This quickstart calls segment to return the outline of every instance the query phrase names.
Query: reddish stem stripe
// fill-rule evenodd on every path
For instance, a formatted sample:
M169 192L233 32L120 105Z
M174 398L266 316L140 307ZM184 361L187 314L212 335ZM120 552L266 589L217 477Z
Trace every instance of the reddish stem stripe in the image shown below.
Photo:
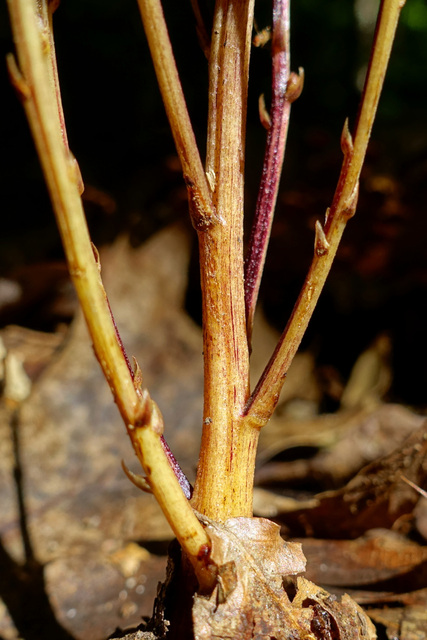
M180 485L183 492L188 499L190 499L192 494L193 489L191 485L169 447L163 435L161 437L161 443L169 463ZM118 342L123 356L128 367L128 368L133 381L135 378L135 374L131 365L127 354L111 309L110 303L107 298L108 306Z
M268 132L264 162L254 221L245 264L245 299L247 330L249 343L251 338L253 319L272 223L284 157L290 111L290 102L287 98L286 92L290 71L289 46L289 0L274 0L273 9L272 64L272 86L271 125Z

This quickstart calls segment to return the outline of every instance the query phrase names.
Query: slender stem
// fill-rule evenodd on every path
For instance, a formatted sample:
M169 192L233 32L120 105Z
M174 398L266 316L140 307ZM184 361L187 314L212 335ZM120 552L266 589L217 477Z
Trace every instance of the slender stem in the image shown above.
M53 50L46 35L49 25L44 19L45 12L39 15L33 0L9 0L9 8L20 69L11 55L8 60L11 79L21 97L32 131L52 201L65 250L70 272L86 319L96 355L111 389L136 453L141 462L152 490L178 539L192 562L198 575L204 576L206 561L205 550L209 548L209 539L184 495L164 452L161 440L163 425L160 412L146 390L140 386L141 378L138 374L133 379L117 336L100 275L100 268L90 240L79 193L74 160L70 160L69 152L65 146L58 115L59 86L54 85L51 74Z
M356 126L354 146L346 122L341 141L344 157L342 168L332 205L328 211L324 228L317 222L314 257L303 287L283 335L247 405L246 414L248 422L255 426L262 427L270 418L277 403L286 374L303 336L313 312L329 272L345 227L348 220L355 212L357 200L359 179L383 83L401 8L404 3L400 0L383 0L380 10L371 58Z
M289 35L290 22L289 11L289 0L273 0L272 63L272 83L271 124L268 131L261 182L256 208L253 226L249 243L245 266L245 300L248 341L250 345L255 310L271 229L279 186L284 156L289 121L291 102L287 95L287 89L290 72L290 58Z
M187 499L190 499L192 492L192 487L169 447L163 435L160 438L162 447L170 465ZM143 388L142 381L142 374L138 364L135 359L134 365L135 367L135 373L132 368L123 343L117 326L107 297L108 308L109 308L111 319L115 330L117 340L134 384L138 388ZM148 483L144 478L143 481L145 488ZM99 258L96 252L96 258L99 265ZM122 463L122 468L127 469L123 462ZM125 470L128 476L131 477L129 472ZM134 378L136 374L137 379Z
M182 167L185 181L188 189L192 222L196 229L204 229L218 221L214 209L209 184L202 165L175 62L160 0L138 0L141 15L163 100Z
M210 53L209 104L207 155L206 167L212 189L213 203L224 222L199 235L201 282L203 297L205 400L201 451L193 497L194 508L213 519L222 521L231 516L252 516L253 474L258 431L250 427L241 429L241 415L249 395L249 358L245 322L243 274L243 201L246 107L250 43L253 18L253 0L216 0Z
M210 36L207 29L202 10L200 6L200 0L191 0L192 7L194 16L196 21L196 29L198 37L199 43L207 59L209 59L210 51Z

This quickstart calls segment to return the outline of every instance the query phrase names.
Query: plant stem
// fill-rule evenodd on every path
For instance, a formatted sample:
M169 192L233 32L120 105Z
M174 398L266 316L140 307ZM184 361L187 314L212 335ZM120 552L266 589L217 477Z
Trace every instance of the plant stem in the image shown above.
M287 371L299 346L326 280L348 219L354 215L357 201L359 179L368 144L401 9L404 3L400 0L383 0L380 10L370 63L361 101L353 144L346 121L341 142L344 155L343 163L338 183L330 210L328 209L324 229L318 221L316 229L315 252L309 272L284 333L247 405L246 414L249 424L260 427L264 426L271 416L278 401Z
M201 48L207 59L209 59L210 51L210 35L208 32L201 7L200 6L200 0L191 0L191 3L196 23L196 29L199 42Z
M253 226L249 242L245 266L245 296L246 318L248 341L250 345L255 310L272 224L282 168L287 135L291 103L287 98L286 92L290 71L289 22L289 0L273 0L272 63L272 98L270 114L271 118L271 124L268 131L262 176L257 202Z
M212 190L213 205L224 222L198 234L203 302L204 366L205 379L204 398L204 420L200 456L193 498L193 503L198 511L217 521L224 521L227 517L252 515L253 474L258 433L257 429L242 428L241 415L249 395L249 357L245 323L243 272L243 199L246 108L250 44L253 19L253 0L216 0L210 52L209 73L209 112L206 169Z
M95 352L126 426L135 451L146 473L148 482L174 532L191 561L198 576L205 576L206 554L210 541L185 497L163 450L161 439L163 425L160 412L146 390L140 386L141 377L137 374L133 379L118 339L101 279L97 257L91 244L80 197L74 159L71 159L61 131L58 102L60 98L58 85L52 82L51 70L54 66L54 50L49 44L49 21L44 20L51 5L42 2L43 14L39 15L33 0L9 0L9 8L20 69L11 55L8 60L11 79L21 97L32 131L52 201L67 258L70 273L78 295L93 343Z
M176 66L160 0L138 0L141 15L163 100L182 167L184 178L188 189L192 222L196 229L204 229L218 221L212 203L210 188L201 161Z

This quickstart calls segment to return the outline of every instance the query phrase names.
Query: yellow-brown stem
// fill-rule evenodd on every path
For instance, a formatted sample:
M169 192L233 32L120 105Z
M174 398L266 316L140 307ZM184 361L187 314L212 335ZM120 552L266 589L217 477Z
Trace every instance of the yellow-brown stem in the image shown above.
M309 272L284 333L253 394L246 410L248 423L259 428L266 424L274 411L287 372L307 327L329 272L348 219L354 214L357 202L359 179L382 88L401 9L405 0L383 0L380 10L370 63L364 89L357 122L354 144L348 128L348 122L345 123L341 141L344 158L338 183L330 210L328 210L324 228L319 223L316 227L315 252Z
M217 221L212 204L211 195L207 179L201 161L177 70L160 0L138 0L138 2L160 89L184 175L188 190L190 202L190 211L195 228L206 228Z
M50 41L45 35L49 27L46 21L46 0L42 4L44 11L42 16L38 15L35 2L31 0L9 0L9 7L19 63L19 69L13 57L9 57L9 72L22 100L32 131L54 208L70 271L90 333L96 354L125 424L135 451L144 468L149 483L175 534L189 557L201 582L213 579L206 569L206 555L210 546L209 538L186 499L168 462L161 443L162 420L159 411L146 390L135 386L119 342L100 275L99 265L90 240L79 192L79 180L75 170L75 162L70 156L61 129L58 105L59 87L52 79L54 48L45 45Z
M206 171L212 191L213 205L223 222L199 234L200 261L203 302L205 389L204 398L204 419L200 458L193 500L196 509L211 518L220 521L233 516L252 516L253 473L258 431L250 427L242 427L241 415L249 394L249 357L246 333L243 279L243 202L246 105L250 45L253 16L253 0L218 0L216 4L210 51L209 112Z
M278 345L265 371L253 393L252 400L247 409L247 422L255 428L261 428L268 422L277 404L286 374L298 349L319 298L329 272L348 219L340 216L329 230L327 242L320 245L316 237L314 257L309 271L291 316Z

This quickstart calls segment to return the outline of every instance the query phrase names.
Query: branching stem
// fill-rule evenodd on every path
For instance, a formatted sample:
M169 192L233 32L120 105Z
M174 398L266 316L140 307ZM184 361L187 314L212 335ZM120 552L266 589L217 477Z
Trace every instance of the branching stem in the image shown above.
M258 432L255 428L242 428L241 416L249 394L249 358L245 322L243 274L243 198L246 109L250 44L253 19L253 0L217 0L211 42L209 68L209 109L206 172L210 179L214 206L224 222L199 235L201 282L203 298L204 364L205 383L204 394L204 420L200 456L193 500L196 509L213 520L224 521L227 517L252 515L253 475Z
M272 124L269 134L261 191L246 272L246 308L243 257L243 194L247 88L254 0L216 0L209 56L209 109L206 172L202 165L186 106L159 0L138 0L157 75L188 189L192 221L198 233L203 304L204 369L205 373L204 414L201 451L192 503L201 514L221 522L233 516L252 516L253 475L259 430L272 415L288 368L303 336L326 279L347 221L355 212L360 174L403 0L383 0L371 60L356 126L354 145L346 123L342 137L344 159L335 195L324 226L317 222L314 257L305 282L286 329L253 394L249 397L249 337L281 171L290 105L300 88L297 76L289 83L288 0L275 0L273 39L273 87ZM50 193L69 266L100 365L111 388L136 453L147 475L147 482L195 570L202 587L212 583L215 573L209 562L210 541L182 491L162 445L163 420L159 410L145 388L138 368L132 373L119 340L101 280L99 262L91 244L79 193L82 186L76 161L69 152L59 92L51 24L52 3L47 0L8 0L19 63L9 56L9 73L26 110Z
M203 168L185 101L168 33L160 0L138 0L141 15L156 73L157 78L181 164L189 196L190 208L193 224L196 229L205 229L218 221L212 202L210 187Z
M361 101L353 144L346 121L341 142L344 155L343 163L338 183L330 210L328 210L324 227L318 222L316 226L316 235L314 257L304 284L289 321L276 349L250 399L246 408L246 418L249 424L259 427L264 426L270 418L278 401L287 371L299 346L326 280L348 219L354 215L357 201L359 178L372 128L399 17L400 11L404 3L400 0L383 0L378 19L371 59Z
M12 55L8 59L11 78L22 100L32 131L52 201L65 250L70 272L85 316L96 354L124 421L135 451L144 469L149 484L174 532L190 559L201 582L211 578L206 571L206 559L210 544L208 537L184 495L164 452L161 440L163 425L160 412L144 387L140 386L141 377L137 375L133 379L118 339L101 279L99 264L90 240L79 193L79 182L75 161L70 155L62 131L59 86L54 80L51 70L57 67L52 59L54 54L48 16L51 5L45 1L41 3L43 13L39 14L36 7L40 4L29 0L9 0L9 8L18 57L19 67Z
M250 345L255 310L271 229L279 186L284 156L289 121L291 102L296 96L296 90L290 98L287 91L290 72L289 21L289 0L273 0L272 61L272 98L270 114L271 124L268 131L262 176L257 202L253 226L249 243L245 266L245 303L248 340Z

